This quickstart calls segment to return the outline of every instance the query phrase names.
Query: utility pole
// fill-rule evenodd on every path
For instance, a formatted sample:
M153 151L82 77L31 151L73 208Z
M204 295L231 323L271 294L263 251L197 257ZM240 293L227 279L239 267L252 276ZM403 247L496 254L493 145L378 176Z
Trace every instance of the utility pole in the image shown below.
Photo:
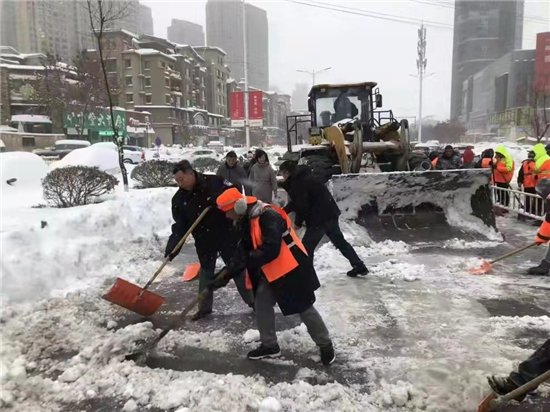
M297 72L305 73L310 75L311 77L312 75L312 84L314 87L315 83L315 76L323 72L327 71L331 69L331 67L328 67L317 71L315 70L310 71L304 70L297 70Z
M425 72L427 64L426 53L426 29L422 23L420 30L419 28L418 33L418 46L417 48L418 52L417 65L419 80L419 105L418 128L418 142L421 143L422 131L422 103L423 83L423 79Z
M247 40L246 17L246 13L245 0L242 0L242 17L243 31L244 71L244 97L245 119L245 125L246 147L248 149L250 149L250 131L249 108L249 101L248 78L248 70L247 47Z

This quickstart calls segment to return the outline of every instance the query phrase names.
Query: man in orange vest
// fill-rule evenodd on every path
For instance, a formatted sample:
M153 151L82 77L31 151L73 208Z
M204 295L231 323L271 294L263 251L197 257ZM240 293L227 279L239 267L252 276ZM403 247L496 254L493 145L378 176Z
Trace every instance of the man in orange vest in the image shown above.
M509 189L511 180L512 180L515 166L512 158L504 146L500 145L495 150L496 163L494 169L494 178L496 186L502 188ZM501 194L499 190L497 193L497 201L505 206L508 206L510 202L510 197L508 192Z
M226 191L217 198L218 208L225 213L226 217L234 221L241 233L241 238L238 249L231 261L216 277L210 288L215 289L225 286L233 275L247 268L247 284L255 291L255 309L261 344L258 348L248 353L247 357L252 360L277 357L281 355L276 334L274 304L278 304L284 316L299 314L311 337L320 349L321 358L323 365L330 365L335 359L333 345L328 331L322 318L313 305L316 299L314 291L319 288L320 284L314 269L312 261L308 256L305 248L293 229L290 220L284 211L276 206L262 203L254 197L243 197L235 187Z
M528 151L528 158L522 162L522 165L519 171L517 181L518 187L526 193L536 194L535 185L536 187L535 170L535 160L534 162L535 153L532 151ZM534 210L534 203L531 198L526 196L525 203L525 209L526 213L537 212Z
M539 196L546 200L546 214L545 219L539 229L535 241L540 244L547 244L550 239L550 187L550 178L545 178L537 182L536 191ZM532 275L548 276L550 271L550 247L545 257L542 261L539 266L528 269L528 273Z

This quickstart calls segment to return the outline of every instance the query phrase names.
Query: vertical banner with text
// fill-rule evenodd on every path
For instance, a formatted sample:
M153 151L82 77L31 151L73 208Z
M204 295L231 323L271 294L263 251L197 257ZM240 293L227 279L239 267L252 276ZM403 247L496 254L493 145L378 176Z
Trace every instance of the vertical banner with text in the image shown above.
M250 126L255 127L263 127L263 101L262 103L263 95L263 91L249 91L249 112Z
M243 127L245 124L244 92L231 92L230 97L230 103L231 125L233 127Z

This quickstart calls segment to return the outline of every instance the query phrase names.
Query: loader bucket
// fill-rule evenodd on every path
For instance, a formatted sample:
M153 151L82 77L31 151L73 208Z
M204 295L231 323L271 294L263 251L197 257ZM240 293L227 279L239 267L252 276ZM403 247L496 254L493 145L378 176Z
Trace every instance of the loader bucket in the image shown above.
M389 239L415 243L444 241L453 238L473 240L487 237L489 231L493 232L496 226L489 186L490 170L480 169L463 170L375 173L340 175L333 176L331 182L334 197L338 204L344 218L355 220L366 229L373 240L378 241Z

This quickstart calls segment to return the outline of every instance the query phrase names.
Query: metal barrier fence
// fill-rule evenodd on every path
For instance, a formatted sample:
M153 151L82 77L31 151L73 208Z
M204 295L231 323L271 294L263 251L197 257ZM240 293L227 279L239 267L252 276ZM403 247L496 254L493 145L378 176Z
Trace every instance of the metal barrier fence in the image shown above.
M502 188L495 186L490 186L493 203L497 207L535 219L543 221L545 218L545 200L536 194L527 193L512 189Z

